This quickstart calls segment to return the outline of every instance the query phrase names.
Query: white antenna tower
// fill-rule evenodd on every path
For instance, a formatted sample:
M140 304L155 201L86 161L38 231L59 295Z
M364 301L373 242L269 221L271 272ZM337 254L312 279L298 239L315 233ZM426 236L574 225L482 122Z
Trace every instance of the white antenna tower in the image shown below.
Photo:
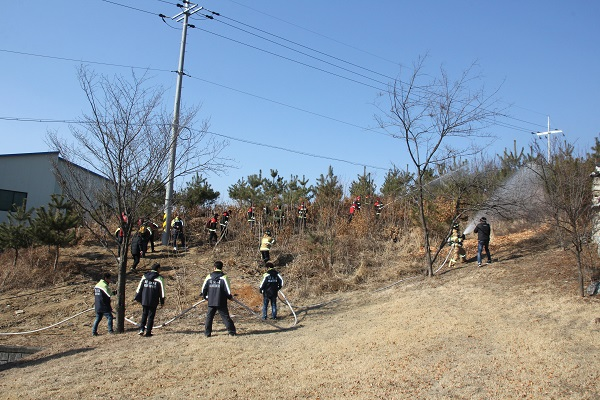
M550 118L549 115L547 120L548 122L548 130L544 132L532 132L532 134L534 134L538 136L539 137L546 135L548 140L547 158L547 162L550 162L551 150L551 140L550 138L551 134L559 133L563 133L563 131L561 130L550 130Z

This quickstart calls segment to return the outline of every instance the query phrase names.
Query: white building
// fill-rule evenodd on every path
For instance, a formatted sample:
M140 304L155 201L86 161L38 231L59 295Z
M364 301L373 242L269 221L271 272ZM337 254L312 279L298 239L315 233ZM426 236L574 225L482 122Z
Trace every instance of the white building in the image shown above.
M56 167L61 168L73 167L80 171L89 180L99 185L107 182L106 178L77 165L70 164L59 156L59 152L45 152L41 153L6 154L0 156L0 223L7 220L7 215L14 205L21 206L25 199L27 209L45 206L49 203L53 194L64 194L54 172Z

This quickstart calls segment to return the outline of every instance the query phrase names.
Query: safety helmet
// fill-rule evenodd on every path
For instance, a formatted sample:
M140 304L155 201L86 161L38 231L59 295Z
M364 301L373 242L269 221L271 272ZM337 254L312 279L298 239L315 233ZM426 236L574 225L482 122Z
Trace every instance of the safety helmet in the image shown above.
M265 234L270 236L271 235L271 231L269 230L267 230L266 229Z

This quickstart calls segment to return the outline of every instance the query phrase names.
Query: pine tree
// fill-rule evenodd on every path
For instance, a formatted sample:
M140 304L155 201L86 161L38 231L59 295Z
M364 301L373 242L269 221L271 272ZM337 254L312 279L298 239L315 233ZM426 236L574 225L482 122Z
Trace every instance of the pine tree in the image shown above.
M73 205L62 196L52 194L51 201L48 205L48 210L43 206L36 210L36 216L33 222L33 233L37 242L51 246L54 246L55 252L55 258L53 267L55 271L58 264L60 247L66 246L72 244L76 238L76 233L74 228L78 226L80 220L78 215L74 210Z
M31 226L30 226L33 209L27 210L25 200L21 207L17 207L14 211L10 211L7 215L8 221L0 224L0 250L11 249L15 251L15 254L13 260L13 266L17 264L20 249L30 246L32 241Z
M384 182L381 188L381 193L386 197L394 199L404 196L409 193L410 185L415 176L407 171L402 171L395 166L391 169L387 171Z
M207 179L200 175L196 174L192 179L191 182L188 182L186 188L177 196L181 199L180 202L188 209L192 209L198 207L204 207L213 205L220 195L220 193L213 190Z

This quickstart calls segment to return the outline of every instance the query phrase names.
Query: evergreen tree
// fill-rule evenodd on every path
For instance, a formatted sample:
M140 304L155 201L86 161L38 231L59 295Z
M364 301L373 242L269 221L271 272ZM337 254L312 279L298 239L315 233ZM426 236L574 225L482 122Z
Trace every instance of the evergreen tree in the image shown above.
M371 196L375 195L376 185L371 177L371 174L365 172L361 175L357 176L358 180L354 181L350 184L350 193L352 197L361 196Z
M381 193L386 197L394 199L404 196L409 192L411 183L414 178L413 174L412 174L407 171L402 171L395 166L387 172L385 177L384 182L381 188Z
M314 189L315 195L315 207L318 208L317 214L320 217L318 222L323 224L327 227L333 226L336 217L339 209L341 208L341 202L343 195L343 185L338 181L338 177L334 174L332 166L329 166L327 175L321 174Z
M164 205L165 201L166 189L164 182L156 177L152 182L142 182L140 186L142 192L147 193L147 197L140 203L138 215L145 218L161 218L164 211Z
M329 166L327 175L321 174L319 178L317 178L317 184L314 189L315 193L316 203L323 204L327 204L331 205L342 200L343 192L343 188L336 175L334 176L333 167Z
M201 175L196 174L189 183L188 181L186 188L177 196L181 204L188 209L191 209L199 207L206 207L214 204L220 195L220 192L215 192L205 178Z
M231 199L238 201L240 205L244 203L250 203L253 198L253 193L252 189L246 180L242 178L228 188L228 194Z
M271 169L270 172L271 180L263 179L263 189L267 203L281 203L285 187L285 182L284 178L279 175L277 170Z
M293 175L290 180L287 184L287 192L284 196L287 201L290 205L297 205L304 201L310 201L314 196L313 190L312 186L307 186L309 181L304 175L300 180L297 175Z
M0 250L11 249L15 251L13 262L13 266L17 264L20 249L28 247L31 243L32 239L30 222L33 209L27 210L25 200L21 206L12 211L7 214L8 221L0 224Z
M37 242L51 246L54 246L55 251L54 270L57 268L60 248L72 244L76 238L75 228L79 225L80 220L78 215L75 211L73 205L62 196L52 194L51 201L48 205L48 209L43 206L36 210L36 215L32 225L34 237Z
M591 148L592 152L593 153L588 154L588 158L590 158L596 163L600 163L600 139L597 137L595 137L595 143L593 147Z

